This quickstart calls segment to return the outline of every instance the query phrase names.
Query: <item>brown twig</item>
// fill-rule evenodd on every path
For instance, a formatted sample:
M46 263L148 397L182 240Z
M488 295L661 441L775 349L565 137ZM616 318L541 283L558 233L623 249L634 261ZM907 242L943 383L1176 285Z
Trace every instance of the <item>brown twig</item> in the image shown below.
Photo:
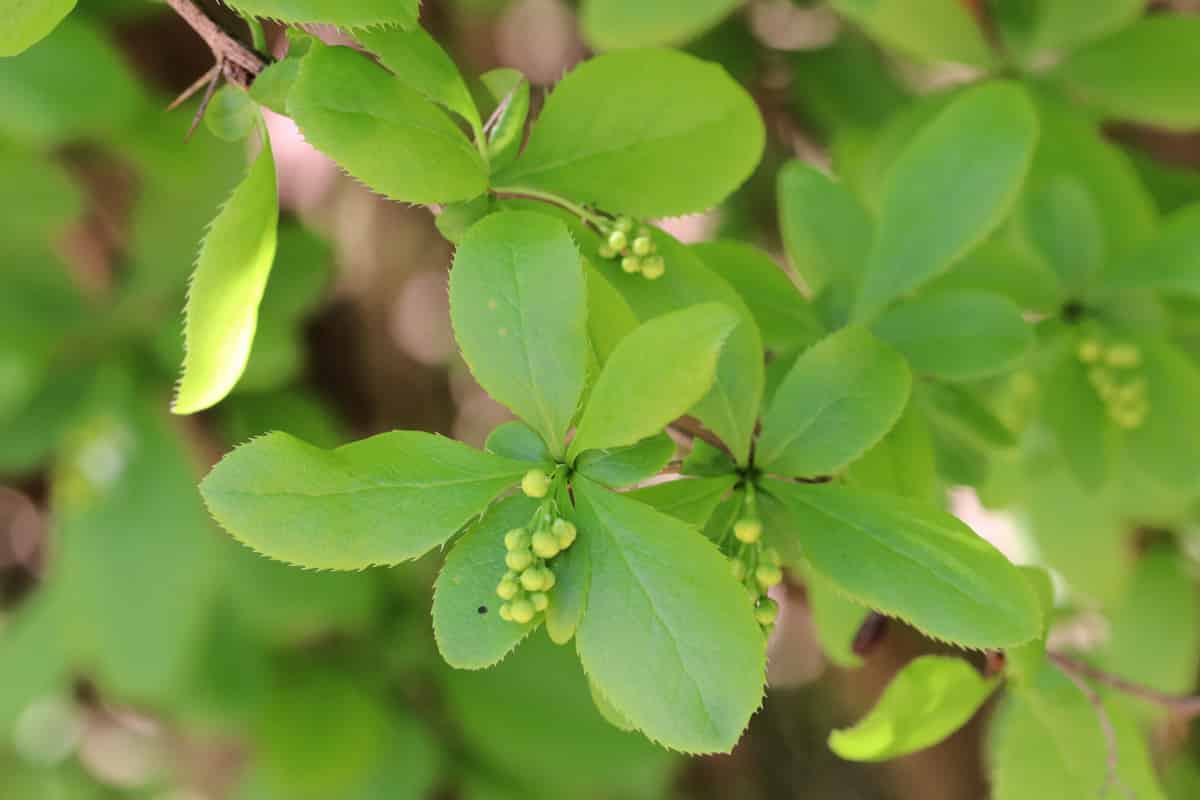
M193 0L166 0L172 9L208 44L225 79L246 90L256 77L269 65L267 59L228 33L207 16Z
M1051 654L1050 658L1059 666L1060 670L1083 694L1096 713L1105 739L1106 749L1106 775L1105 782L1100 792L1101 796L1105 795L1110 787L1117 787L1128 797L1134 797L1133 793L1122 781L1119 775L1119 752L1116 733L1110 716L1101 698L1087 682L1082 672L1074 670L1080 665L1073 662L1071 667L1064 666L1059 659L1071 660Z
M1054 663L1069 676L1076 676L1088 679L1151 703L1164 707L1177 717L1187 720L1200 716L1200 696L1180 695L1163 692L1125 679L1059 653L1048 653L1047 658Z

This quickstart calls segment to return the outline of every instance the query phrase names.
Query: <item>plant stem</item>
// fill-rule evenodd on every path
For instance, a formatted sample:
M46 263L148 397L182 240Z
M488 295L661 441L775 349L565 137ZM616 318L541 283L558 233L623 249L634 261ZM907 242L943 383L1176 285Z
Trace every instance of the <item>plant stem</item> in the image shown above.
M498 197L507 198L536 200L557 206L577 216L584 221L600 229L608 224L608 220L602 216L594 213L583 207L557 195L550 193L524 187L496 187L491 191Z
M1067 674L1088 679L1162 707L1186 720L1200 716L1200 696L1179 695L1163 692L1122 678L1065 655L1057 653L1048 653L1047 658Z
M268 62L265 58L236 39L211 20L193 0L166 0L172 9L208 44L218 63L223 65L223 72L227 80L244 89L248 88L256 76L266 68Z

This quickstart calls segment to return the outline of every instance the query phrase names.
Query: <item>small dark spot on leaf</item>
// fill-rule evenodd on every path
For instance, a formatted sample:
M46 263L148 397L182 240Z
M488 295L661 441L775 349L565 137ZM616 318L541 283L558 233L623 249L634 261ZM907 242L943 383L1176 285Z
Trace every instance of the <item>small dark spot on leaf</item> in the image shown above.
M480 615L484 615L488 613L488 608L484 605L480 605L477 610Z

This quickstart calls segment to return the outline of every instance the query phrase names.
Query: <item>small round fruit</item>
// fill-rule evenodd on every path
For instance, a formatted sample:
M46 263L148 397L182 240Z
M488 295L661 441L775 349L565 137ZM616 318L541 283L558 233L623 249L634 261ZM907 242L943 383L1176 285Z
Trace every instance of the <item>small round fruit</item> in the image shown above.
M1141 362L1141 351L1136 345L1128 344L1120 344L1110 347L1105 355L1106 364L1116 368L1130 368L1137 367Z
M548 595L543 592L530 593L529 599L536 611L545 611L549 604L549 600Z
M550 479L542 469L532 469L527 472L522 479L521 486L524 493L531 498L540 499L546 496L550 487Z
M512 602L511 607L511 619L519 624L526 624L532 621L536 612L532 603L527 599L522 598Z
M507 567L512 570L522 572L531 566L534 560L532 552L527 549L511 551L506 555L505 562Z
M598 248L597 252L600 257L607 260L615 258L618 254L616 250L605 243Z
M544 567L541 569L542 577L542 582L541 587L542 591L548 591L554 587L557 581L554 573L548 567Z
M552 526L552 531L558 542L560 550L566 550L574 543L577 537L577 528L571 521L562 518L555 520Z
M530 538L528 532L522 528L515 528L506 533L504 539L506 549L510 551L523 549L529 546L530 542Z
M739 559L730 560L730 571L735 580L740 582L746 578L746 566L744 562Z
M628 245L628 239L626 233L618 229L609 234L607 241L607 245L615 251L621 251Z
M1103 354L1103 350L1100 344L1094 339L1086 339L1079 344L1077 351L1077 355L1080 361L1089 364L1099 361Z
M782 560L779 551L771 546L763 550L761 558L764 563L770 564L776 566L781 566Z
M665 262L661 256L654 255L643 259L642 266L642 275L649 280L656 280L662 277L665 273Z
M646 236L639 236L632 242L632 250L635 255L640 256L650 256L654 249L654 245L652 240Z
M614 226L616 230L628 235L634 229L634 221L630 218L626 216L622 216L617 219Z
M624 272L628 274L635 274L642 270L643 266L641 259L635 256L627 256L621 259L621 267Z
M539 558L548 559L555 557L561 550L557 537L550 530L539 530L532 535L532 547L533 551Z
M502 600L510 600L516 596L520 588L515 581L505 579L500 581L496 589L496 593Z
M761 521L756 518L743 518L734 523L734 533L736 538L743 543L752 544L756 542L761 538L763 530Z
M755 578L759 585L765 589L769 588L778 584L782 581L782 569L778 566L764 563L760 563L755 570Z
M507 621L513 621L511 610L511 604L505 603L500 606L499 613L502 620Z
M520 577L520 581L521 587L530 592L534 592L539 591L545 588L543 580L543 570L536 567L531 567L523 572Z
M765 626L772 625L777 619L779 612L778 604L772 599L768 597L764 597L759 602L755 610L755 617L759 624Z

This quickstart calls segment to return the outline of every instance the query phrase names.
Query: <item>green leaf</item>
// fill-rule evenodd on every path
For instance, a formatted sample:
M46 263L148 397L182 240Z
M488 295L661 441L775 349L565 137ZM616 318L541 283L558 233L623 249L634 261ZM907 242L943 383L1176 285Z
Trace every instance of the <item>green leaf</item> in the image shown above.
M489 216L471 228L458 247L450 280L451 318L463 356L478 381L490 395L510 408L539 432L553 455L562 455L566 431L576 413L586 378L588 350L585 283L579 253L566 227L547 216L506 210Z
M883 43L924 61L949 61L985 67L991 66L995 59L979 25L966 5L956 0L831 0L832 7L858 24Z
M853 327L835 333L802 354L784 380L763 417L756 461L765 471L794 476L817 476L832 473L848 464L881 439L899 418L907 403L911 388L911 374L902 356L861 328Z
M357 32L356 37L361 44L376 55L383 64L401 81L430 100L443 105L463 118L477 132L482 126L478 110L456 65L433 37L419 24L408 29L378 28Z
M556 582L545 616L545 627L550 639L557 644L566 644L574 636L585 610L591 580L590 533L581 528L567 487L563 486L557 499L559 512L578 526L578 538L573 546L555 557L553 566Z
M1068 466L1081 486L1094 492L1107 482L1113 466L1117 442L1115 429L1109 417L1105 403L1089 380L1087 367L1079 361L1073 348L1063 354L1048 376L1041 404L1042 416L1058 444L1058 448Z
M232 0L227 4L237 10L256 16L274 19L289 23L322 23L345 28L355 28L382 25L395 25L409 29L417 24L419 13L419 0Z
M99 136L112 136L126 127L146 106L145 96L135 75L117 48L98 27L77 16L62 22L53 34L17 58L0 61L0 136L45 147L75 139ZM51 9L60 1L28 2L21 1L22 14L35 7ZM0 48L9 34L11 19L6 15L0 30Z
M812 568L858 602L905 621L933 637L974 649L1004 648L1028 641L1041 633L1042 621L1037 599L1022 575L1002 554L957 519L930 506L892 496L825 485L803 485L769 481L764 489L787 506L796 524L795 533Z
M864 664L863 658L854 652L853 645L858 633L871 611L867 608L850 600L830 582L811 569L805 569L806 596L818 640L825 655L831 662L845 669L854 669Z
M681 44L697 36L718 23L740 4L739 0L661 0L655 3L644 3L637 0L585 0L581 12L581 22L584 36L590 45L599 50Z
M746 243L728 240L696 245L692 249L708 267L727 281L743 298L754 317L767 348L785 349L812 344L824 335L824 328L815 311L785 272L761 250Z
M1050 75L1107 115L1176 130L1187 130L1200 126L1200 84L1195 80L1190 55L1200 43L1200 19L1184 15L1168 14L1147 16L1126 29L1073 53L1054 68Z
M627 492L625 496L639 500L662 513L683 521L700 529L704 527L723 498L739 479L737 475L726 475L721 477L703 478L688 478L661 483Z
M885 761L925 749L945 739L968 722L998 686L997 679L985 680L971 664L957 657L929 655L916 658L897 673L868 715L851 728L832 731L828 745L839 757L854 761Z
M765 662L764 641L744 592L730 574L724 556L692 528L639 502L608 492L583 478L575 483L580 528L588 532L591 543L592 579L586 612L577 634L578 650L585 670L613 706L649 738L674 749L692 753L727 752L735 745L762 696Z
M1009 693L995 715L989 744L993 794L996 800L1057 800L1068 797L1100 797L1110 790L1125 791L1141 800L1162 800L1163 794L1157 788L1141 734L1110 706L1105 712L1114 728L1116 746L1110 749L1099 712L1075 684L1049 664L1044 665L1031 688ZM1109 764L1114 754L1117 759L1116 774L1111 776Z
M1033 343L1032 331L1018 307L1006 298L980 291L944 291L925 294L891 309L876 321L871 329L879 338L893 346L907 358L914 372L950 380L974 380L1011 369L1023 359Z
M962 386L937 382L925 382L920 385L919 396L922 406L932 420L941 425L948 425L972 441L986 448L1012 448L1018 443L1015 434L970 390Z
M505 535L509 530L526 526L538 506L536 501L520 494L500 501L451 548L435 584L432 612L434 631L439 651L450 666L461 669L479 669L491 666L500 661L537 626L532 623L522 625L501 619L499 612L501 601L496 594L496 587L504 573Z
M675 454L676 446L670 436L661 432L632 445L621 447L590 450L580 455L576 465L578 473L598 483L616 488L633 485L654 476L664 468Z
M1149 410L1144 423L1127 434L1129 452L1134 462L1148 474L1170 487L1191 491L1200 483L1200 474L1196 472L1193 454L1200 451L1200 370L1193 361L1174 345L1162 339L1145 338L1138 342L1143 354L1144 364L1142 374L1146 381Z
M553 464L553 459L540 436L526 424L514 421L497 426L489 435L485 443L485 449L489 452L510 459L527 461L547 465Z
M857 198L842 184L802 161L788 162L779 172L777 191L782 238L790 261L812 292L818 293L827 289L835 294L838 308L844 313L852 298L851 293L861 279L874 237L874 224Z
M288 56L267 66L254 80L249 90L250 98L278 114L286 115L288 97L298 77L303 58L295 55L290 49Z
M444 112L360 54L348 48L315 45L305 58L288 99L288 110L308 142L330 156L349 173L375 191L395 200L416 203L445 203L472 199L487 190L487 167L479 153Z
M692 446L692 450L685 459L682 466L682 474L691 476L704 477L719 477L736 473L737 465L725 451L710 444L702 439L695 439Z
M1064 299L1058 275L1037 253L1000 238L993 238L976 247L946 273L926 284L924 291L976 290L1005 296L1020 308L1045 313L1057 312Z
M1015 201L1031 163L1038 130L1035 110L1023 90L1013 83L994 82L966 91L920 131L891 169L884 184L880 223L854 312L855 319L871 317L890 302L950 268L958 260L996 228Z
M879 442L848 468L846 478L849 484L869 490L888 492L935 505L939 503L941 494L937 476L935 456L927 419L915 400L911 399L895 425Z
M1031 188L1022 202L1017 219L1017 228L1034 250L1044 257L1067 291L1077 293L1085 289L1104 264L1106 257L1106 237L1095 201L1086 185L1071 175L1059 175Z
M488 135L488 154L492 171L496 172L509 166L515 161L525 140L525 132L531 104L531 92L529 82L517 73L519 80L503 97L498 98L502 108L498 110L498 115Z
M621 340L638 327L638 319L623 297L600 271L593 266L590 261L585 260L585 270L588 308L587 315L589 339L596 364L601 367L606 362Z
M242 183L237 187L212 224L202 244L188 294L185 329L186 349L182 377L172 409L176 414L190 414L212 407L230 393L245 369L253 346L259 309L275 257L277 243L278 203L275 161L267 141Z
M15 56L45 37L72 11L76 4L76 0L41 0L34 2L27 0L3 0L0 4L0 16L6 21L0 33L0 57Z
M568 74L550 95L519 160L495 176L494 185L506 191L549 192L639 218L675 215L704 210L722 201L748 178L760 159L764 144L764 128L754 100L718 66L676 51L636 50L610 53L585 62Z
M1034 4L1037 10L1034 28L1031 35L1030 50L1070 50L1095 39L1122 29L1139 17L1145 9L1145 3L1141 0L1038 0Z
M721 304L707 303L657 317L643 324L620 342L598 376L568 452L570 459L587 450L629 445L661 431L663 427L684 414L709 392L715 377L718 358L725 341L738 322L738 316Z
M1101 667L1108 672L1154 690L1171 694L1187 694L1193 688L1200 649L1198 638L1196 586L1185 557L1172 546L1155 546L1139 558L1121 596L1110 612L1109 637L1101 655Z
M1200 296L1200 203L1180 209L1164 220L1158 236L1123 258L1111 263L1111 269L1102 276L1106 286L1124 289L1157 289Z
M420 432L394 431L331 450L321 450L283 433L271 433L236 449L219 462L201 484L201 491L214 517L239 540L267 556L312 568L355 569L413 559L447 540L503 490L517 483L529 464L476 451L456 441Z
M1054 589L1053 580L1049 572L1041 567L1021 566L1020 570L1038 598L1044 624L1041 634L1030 642L1005 650L1005 673L1014 683L1023 686L1036 677L1042 666L1046 661L1046 640L1050 627L1054 610Z

